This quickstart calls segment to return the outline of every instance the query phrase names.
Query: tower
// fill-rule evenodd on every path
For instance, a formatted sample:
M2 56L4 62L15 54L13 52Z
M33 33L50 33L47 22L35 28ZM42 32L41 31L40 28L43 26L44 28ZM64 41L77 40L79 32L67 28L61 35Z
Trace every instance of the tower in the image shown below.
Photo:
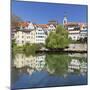
M64 16L63 23L63 25L67 24L67 16Z

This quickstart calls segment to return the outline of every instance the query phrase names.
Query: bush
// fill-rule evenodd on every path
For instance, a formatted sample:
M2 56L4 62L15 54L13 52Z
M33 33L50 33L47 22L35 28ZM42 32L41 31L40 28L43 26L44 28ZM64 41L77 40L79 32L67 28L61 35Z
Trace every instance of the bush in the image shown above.
M26 55L35 54L35 52L41 48L40 44L31 44L27 43L23 46L23 50Z

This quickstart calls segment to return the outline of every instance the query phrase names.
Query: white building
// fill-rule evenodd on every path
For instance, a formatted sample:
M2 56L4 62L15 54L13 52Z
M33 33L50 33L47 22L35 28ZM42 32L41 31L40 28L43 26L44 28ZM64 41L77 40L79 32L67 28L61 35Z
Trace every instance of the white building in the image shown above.
M69 36L67 36L73 40L79 40L80 38L80 31L78 30L73 31L75 30L69 30Z
M63 24L66 29L67 30L68 30L69 34L68 38L69 36L72 40L76 40L74 41L81 39L79 38L84 38L88 36L87 33L87 31L88 27L87 29L87 24L83 23L77 23L71 22L67 22L67 17L65 16L63 20Z
M81 26L80 34L80 38L87 38L88 34L88 29L87 25L83 24Z
M46 24L37 24L35 25L36 29L35 39L35 43L41 43L45 44L45 41L47 37L47 33L48 27Z
M80 38L80 27L78 23L67 23L66 25L65 23L65 28L68 30L69 34L69 36L67 36L73 40L79 40Z
M20 27L17 31L16 29L16 32L14 36L15 41L16 40L17 45L21 46L27 43L41 43L45 44L45 41L50 32L55 30L55 26L51 24L50 25L46 24L38 24L26 23L22 24L24 23L20 23Z
M55 25L51 24L49 24L48 27L47 31L48 35L49 35L51 31L55 31L56 27Z
M16 32L14 36L15 42L16 40L17 45L21 46L26 44L27 43L35 43L35 30L20 30L16 31Z

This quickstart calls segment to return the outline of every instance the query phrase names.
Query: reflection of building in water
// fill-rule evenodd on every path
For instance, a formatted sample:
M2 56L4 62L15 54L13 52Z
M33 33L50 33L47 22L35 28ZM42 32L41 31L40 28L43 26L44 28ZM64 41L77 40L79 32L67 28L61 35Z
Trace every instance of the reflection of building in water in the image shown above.
M33 69L34 70L31 70L31 71L35 70L38 70L39 71L43 69L45 64L45 55L32 56L32 55L28 57L27 57L23 54L17 54L15 57L14 61L14 65L16 68L20 68L28 66L29 67ZM27 69L28 72L30 72L30 70L30 69Z
M39 55L41 56L36 56L36 69L38 70L42 70L45 64L45 55Z
M74 72L74 70L79 70L82 74L87 72L87 63L84 61L80 62L80 61L76 59L72 59L69 65L68 66L68 72Z
M82 53L84 54L78 53L69 53L68 55L71 57L83 57L87 58L87 53ZM84 48L84 47L83 46L83 48Z
M80 69L81 67L80 72L84 73L82 72L87 72L87 63L83 61L81 64Z
M72 59L72 61L71 61L69 66L67 67L69 68L76 69L80 69L80 61L76 59Z
M14 66L17 68L21 68L27 66L31 66L29 67L35 68L35 62L36 64L35 57L31 56L27 57L23 54L17 54L15 57L14 62Z
M27 71L30 76L35 70L30 68L26 68L28 69L25 71Z

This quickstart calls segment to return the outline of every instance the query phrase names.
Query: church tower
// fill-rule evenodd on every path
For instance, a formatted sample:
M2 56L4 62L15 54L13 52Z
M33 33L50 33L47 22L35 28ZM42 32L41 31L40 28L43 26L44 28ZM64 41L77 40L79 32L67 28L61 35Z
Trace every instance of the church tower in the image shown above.
M63 23L63 25L67 24L67 16L64 16Z

